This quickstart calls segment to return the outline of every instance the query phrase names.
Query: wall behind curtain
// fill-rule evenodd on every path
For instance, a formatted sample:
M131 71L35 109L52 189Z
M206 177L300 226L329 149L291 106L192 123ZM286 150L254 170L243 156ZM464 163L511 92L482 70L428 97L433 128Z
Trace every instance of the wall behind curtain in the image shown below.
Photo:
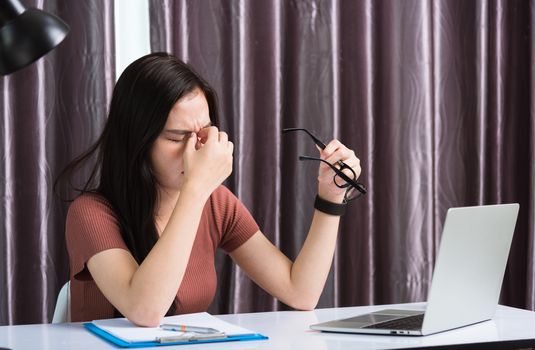
M51 320L57 295L61 287L68 279L68 262L65 248L64 229L67 204L53 194L52 187L58 172L73 158L95 141L103 126L114 80L113 15L113 2L104 0L70 1L54 0L24 1L25 6L39 8L58 16L70 25L70 32L62 44L48 55L26 68L6 77L0 77L0 111L1 119L0 138L2 142L0 157L0 324L43 323ZM62 191L63 197L71 197L75 194Z
M350 204L342 223L333 269L318 307L422 301L426 299L446 212L448 207L513 202L520 203L520 211L500 303L535 309L534 239L534 164L535 2L510 0L364 1L178 1L166 0L150 3L152 51L168 51L190 63L217 89L220 98L221 128L229 133L235 143L235 170L227 185L238 195L254 215L267 237L292 259L296 256L308 231L316 188L317 165L298 162L298 155L318 153L305 135L281 135L282 127L307 127L325 140L337 138L355 150L363 164L361 180L369 187L369 195ZM217 313L286 309L256 286L224 256L218 256L219 292L210 311Z

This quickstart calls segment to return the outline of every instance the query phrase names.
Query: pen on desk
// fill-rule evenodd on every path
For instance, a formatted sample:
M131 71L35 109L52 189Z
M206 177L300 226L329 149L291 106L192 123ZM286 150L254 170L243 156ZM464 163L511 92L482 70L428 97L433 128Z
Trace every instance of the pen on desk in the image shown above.
M216 333L220 333L220 331L216 329L212 328L204 327L193 326L174 324L163 324L159 326L164 330L174 331L181 332L191 332L205 334Z
M227 337L225 333L219 332L217 333L196 333L198 334L191 333L187 333L176 336L162 337L156 338L156 341L160 343L167 343L187 341L188 342L207 340L226 339Z

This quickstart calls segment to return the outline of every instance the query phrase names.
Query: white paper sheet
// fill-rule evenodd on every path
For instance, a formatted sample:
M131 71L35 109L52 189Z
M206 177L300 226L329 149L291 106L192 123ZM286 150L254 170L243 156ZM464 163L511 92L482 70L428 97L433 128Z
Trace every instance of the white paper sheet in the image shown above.
M183 332L170 331L159 328L141 327L136 326L126 319L122 318L118 319L96 320L92 322L93 324L118 338L128 342L134 342L153 341L157 338L175 336L183 334ZM255 334L256 332L231 324L209 314L205 312L201 313L188 314L165 317L161 324L172 324L214 328L224 333L228 336L250 334Z

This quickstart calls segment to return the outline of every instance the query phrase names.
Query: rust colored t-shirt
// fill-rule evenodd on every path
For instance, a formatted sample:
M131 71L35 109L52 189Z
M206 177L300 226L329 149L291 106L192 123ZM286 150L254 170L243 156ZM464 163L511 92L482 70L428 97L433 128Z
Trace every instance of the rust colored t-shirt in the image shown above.
M175 300L177 314L206 311L213 299L216 287L215 252L218 247L229 253L247 241L259 228L249 212L239 200L224 186L219 186L209 198L204 207L186 270ZM96 254L107 249L118 248L128 250L121 235L115 215L108 202L101 196L91 193L85 193L76 199L69 208L66 223L66 237L70 268L71 308L71 321L86 321L115 317L115 309L100 291L91 276L86 266L87 261Z

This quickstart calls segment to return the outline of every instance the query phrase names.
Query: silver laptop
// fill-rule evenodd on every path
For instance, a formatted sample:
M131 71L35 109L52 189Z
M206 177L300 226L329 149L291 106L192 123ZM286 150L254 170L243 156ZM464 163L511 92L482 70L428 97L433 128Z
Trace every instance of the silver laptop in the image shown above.
M426 310L383 310L350 318L312 325L311 329L333 332L408 335L427 335L453 329L488 320L494 316L497 306L519 207L517 203L509 204L453 208L448 210L427 304Z

